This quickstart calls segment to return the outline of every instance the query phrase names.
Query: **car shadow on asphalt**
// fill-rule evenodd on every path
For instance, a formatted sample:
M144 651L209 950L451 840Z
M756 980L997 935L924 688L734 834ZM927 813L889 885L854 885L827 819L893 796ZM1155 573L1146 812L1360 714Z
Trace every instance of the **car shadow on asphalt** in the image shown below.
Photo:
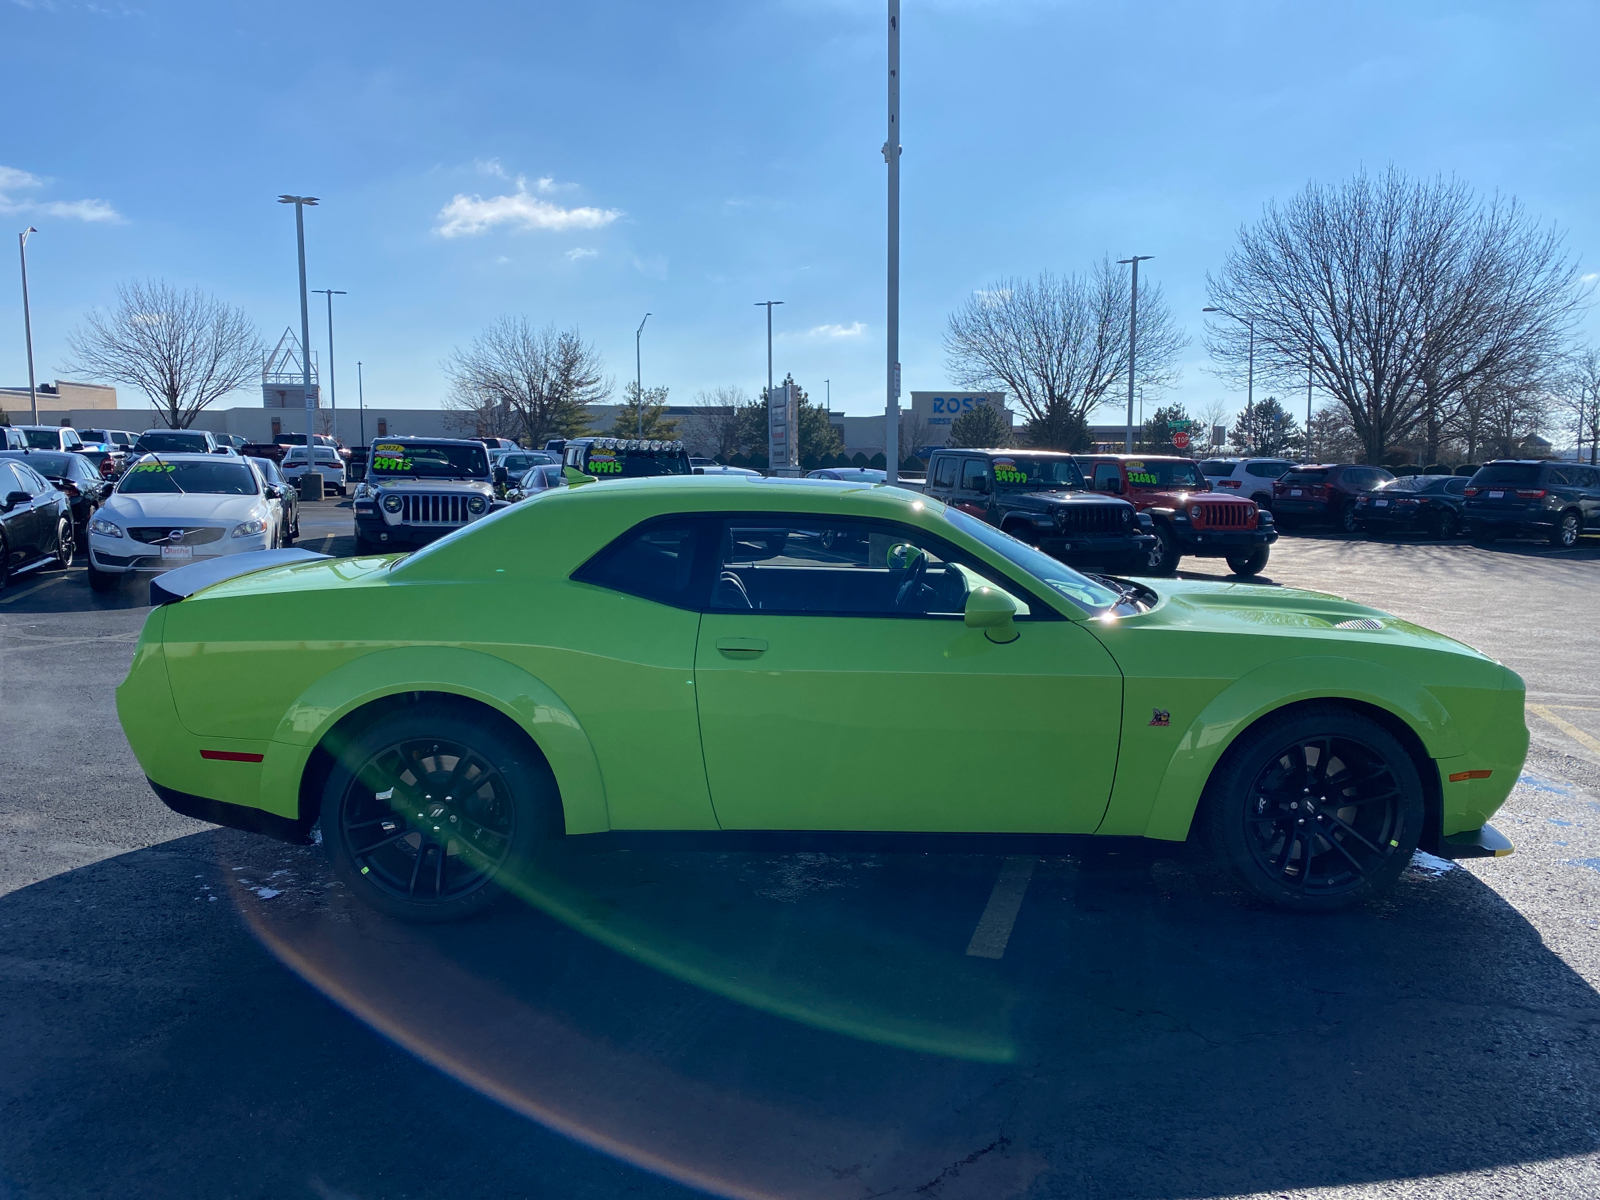
M1261 907L1208 868L1139 849L1036 858L1021 911L1000 960L965 952L1002 862L989 855L595 851L555 844L510 903L469 924L411 927L375 916L332 880L319 853L213 830L66 873L0 898L12 1069L5 1080L8 1182L23 1193L216 1194L216 1179L245 1180L260 1194L305 1194L308 1179L344 1195L503 1196L537 1182L562 1195L683 1195L669 1180L727 1195L992 1197L1035 1193L1161 1199L1429 1177L1593 1152L1600 999L1497 894L1466 869L1412 869L1387 899L1332 918L1291 917ZM427 1070L371 1030L440 1070Z
M152 576L147 574L123 582L113 591L98 594L90 589L82 556L76 565L64 571L36 568L20 575L14 575L0 592L0 615L12 613L25 614L86 612L144 608L149 608L149 580Z

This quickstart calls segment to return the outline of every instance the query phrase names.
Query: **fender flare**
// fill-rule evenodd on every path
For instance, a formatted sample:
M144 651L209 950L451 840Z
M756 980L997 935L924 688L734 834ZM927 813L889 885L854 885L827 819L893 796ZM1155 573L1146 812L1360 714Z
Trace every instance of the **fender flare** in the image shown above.
M1440 701L1422 685L1388 667L1336 657L1310 656L1265 664L1238 679L1213 698L1185 731L1164 772L1145 829L1146 837L1179 841L1186 840L1203 791L1216 764L1241 733L1266 714L1299 702L1317 700L1352 700L1379 708L1400 720L1418 736L1429 756L1438 759L1466 753L1461 733Z
M285 798L297 806L301 779L312 753L339 720L360 707L388 696L420 691L448 693L481 702L505 715L529 736L547 760L559 788L567 833L601 832L610 828L602 776L590 740L573 712L549 686L510 662L475 650L439 645L381 649L347 662L313 682L284 713L263 758L260 788L264 808L269 798ZM298 811L280 814L299 818Z

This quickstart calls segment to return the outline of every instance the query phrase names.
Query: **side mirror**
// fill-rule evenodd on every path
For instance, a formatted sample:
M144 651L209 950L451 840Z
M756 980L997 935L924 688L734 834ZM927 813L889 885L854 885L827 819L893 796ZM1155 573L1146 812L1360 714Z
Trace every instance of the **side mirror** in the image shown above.
M968 628L982 629L989 640L998 644L1005 644L1016 640L1020 635L1013 622L1018 609L1012 598L998 589L982 586L968 594L964 611L964 623Z
M30 503L33 497L31 493L18 490L7 494L4 504L4 511L8 512L18 505Z
M976 490L981 494L989 494L993 488L990 479L986 476L978 478Z
M282 492L277 486L269 484L265 488L264 493L266 498L271 499L282 499Z
M1109 478L1104 480L1102 490L1112 494L1120 495L1124 489L1120 478Z

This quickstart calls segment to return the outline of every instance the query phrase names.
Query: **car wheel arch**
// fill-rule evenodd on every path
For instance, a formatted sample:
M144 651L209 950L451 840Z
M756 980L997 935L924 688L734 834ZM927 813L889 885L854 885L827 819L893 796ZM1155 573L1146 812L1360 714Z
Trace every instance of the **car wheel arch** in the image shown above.
M1461 733L1439 700L1420 684L1392 669L1356 660L1317 656L1268 664L1249 673L1218 693L1184 731L1158 782L1142 834L1155 839L1180 841L1187 839L1204 790L1229 749L1258 722L1297 705L1311 703L1344 705L1376 720L1396 736L1414 757L1425 786L1438 775L1434 760L1458 756L1467 750ZM1440 811L1430 796L1430 829Z
M285 713L264 757L261 780L262 807L275 810L287 797L294 797L295 815L309 828L320 804L320 781L312 791L312 777L330 761L338 739L397 709L424 699L480 706L511 725L532 743L556 778L566 833L603 832L611 827L602 776L590 740L576 716L550 687L516 665L477 651L454 647L412 647L380 651L348 661L311 684Z

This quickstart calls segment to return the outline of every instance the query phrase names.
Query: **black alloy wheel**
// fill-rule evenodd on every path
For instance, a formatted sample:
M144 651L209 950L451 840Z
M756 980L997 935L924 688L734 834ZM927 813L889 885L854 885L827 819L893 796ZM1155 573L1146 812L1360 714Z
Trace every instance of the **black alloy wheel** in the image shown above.
M1579 512L1569 510L1563 513L1550 536L1550 543L1561 548L1571 548L1577 545L1581 536L1582 524Z
M1354 501L1349 501L1342 506L1339 514L1338 523L1345 534L1349 536L1355 536L1363 532L1358 516Z
M1383 726L1345 708L1307 705L1261 722L1232 747L1209 782L1204 802L1205 828L1212 845L1252 892L1280 907L1307 912L1329 912L1367 900L1390 887L1410 860L1420 838L1424 809L1420 776L1405 750Z
M73 522L69 513L58 517L55 543L50 570L66 570L74 564L76 552L76 541L73 529Z
M1461 530L1461 519L1455 510L1447 505L1440 505L1431 522L1433 536L1438 539L1446 540L1453 539L1458 536Z
M549 830L555 783L537 753L494 725L443 705L417 705L373 726L344 748L324 788L321 822L323 841L339 875L367 903L385 913L411 921L439 922L463 918L485 909L505 894L505 884Z

